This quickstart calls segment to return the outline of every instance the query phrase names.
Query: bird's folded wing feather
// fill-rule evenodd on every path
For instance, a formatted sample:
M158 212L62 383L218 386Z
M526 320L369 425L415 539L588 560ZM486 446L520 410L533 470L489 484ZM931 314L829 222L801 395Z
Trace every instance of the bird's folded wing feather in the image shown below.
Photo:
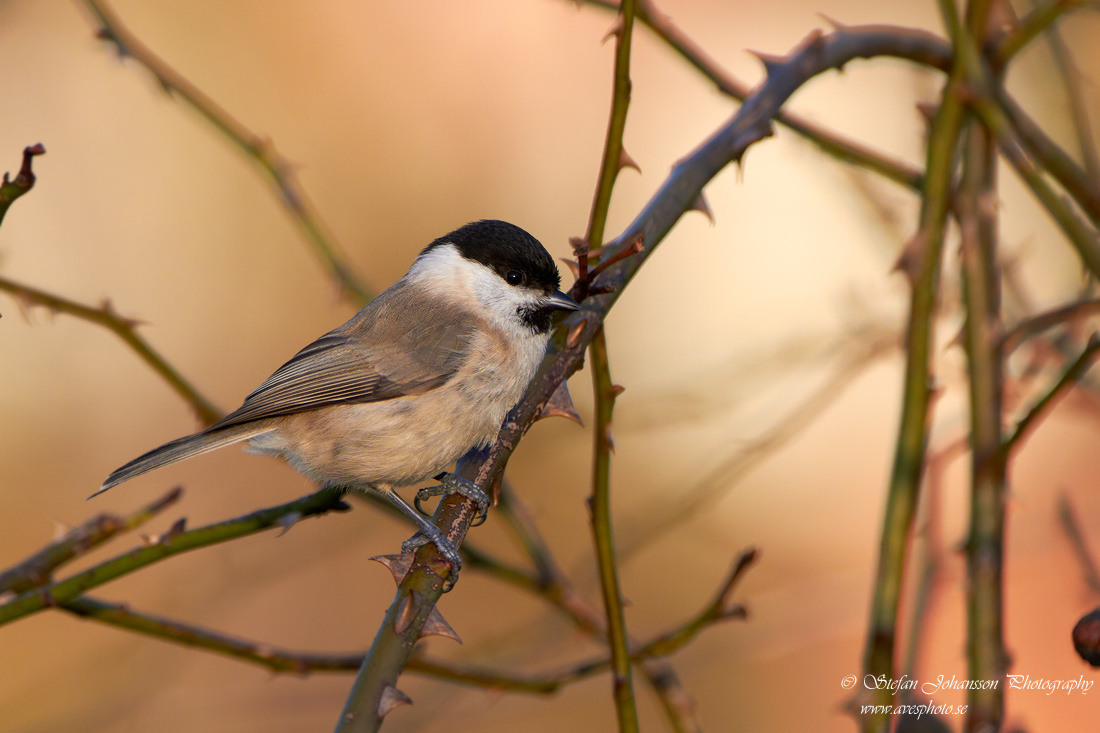
M411 302L411 294L395 286L370 304L348 322L305 347L248 396L241 407L210 428L207 432L265 418L302 412L334 404L373 402L426 392L445 384L460 368L468 353L475 322L473 317L457 309ZM410 317L411 313L419 314L414 322Z

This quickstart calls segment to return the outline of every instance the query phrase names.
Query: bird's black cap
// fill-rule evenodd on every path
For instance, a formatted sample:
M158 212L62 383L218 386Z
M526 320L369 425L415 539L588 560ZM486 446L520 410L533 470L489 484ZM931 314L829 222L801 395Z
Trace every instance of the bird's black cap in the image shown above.
M560 277L552 257L538 240L518 226L499 220L482 220L467 224L431 243L424 251L447 244L453 244L461 255L467 259L481 263L506 279L509 272L519 272L524 276L524 285L551 293L560 287Z

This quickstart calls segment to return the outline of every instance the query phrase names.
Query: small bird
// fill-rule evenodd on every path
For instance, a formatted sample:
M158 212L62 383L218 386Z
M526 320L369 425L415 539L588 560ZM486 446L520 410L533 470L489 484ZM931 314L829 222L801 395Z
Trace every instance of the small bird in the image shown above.
M430 493L463 493L478 503L483 515L489 502L475 484L443 471L472 448L490 444L508 411L521 399L546 351L554 312L576 310L579 304L559 290L560 278L552 258L539 241L519 227L502 221L484 220L467 224L427 245L406 274L342 325L306 346L251 393L237 410L207 429L157 447L114 471L93 496L150 470L245 440L250 452L284 457L298 471L324 486L374 493L388 498L417 524L425 540L415 537L404 545L405 551L431 540L456 570L461 566L457 552L443 534L394 490L438 477L442 485Z

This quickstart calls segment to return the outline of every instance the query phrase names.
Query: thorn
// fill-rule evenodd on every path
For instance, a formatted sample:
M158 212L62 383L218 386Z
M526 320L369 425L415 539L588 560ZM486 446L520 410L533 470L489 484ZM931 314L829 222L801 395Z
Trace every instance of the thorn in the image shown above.
M551 417L563 417L573 421L583 428L583 422L574 405L567 382L564 378L557 386L548 400L543 406L536 420Z
M160 537L159 542L162 542L166 545L170 545L172 539L185 531L187 522L186 517L182 517L173 523L165 534Z
M132 330L147 323L139 319L121 316L114 308L113 304L109 298L104 298L100 304L101 309L111 318L128 328Z
M604 427L604 438L611 454L615 454L615 443L610 422Z
M769 76L781 69L787 58L749 49L748 53L754 56L761 62L764 67L766 75Z
M440 613L437 607L433 606L423 627L420 634L420 638L433 635L438 635L450 638L461 644L462 640Z
M634 159L629 154L624 147L620 146L618 166L618 172L626 168L632 168L639 173L642 173L640 167Z
M966 329L964 324L947 343L944 348L945 351L955 347L961 347L963 346Z
M567 347L571 349L576 348L579 344L584 331L588 324L587 318L582 318L570 331L566 340Z
M71 525L68 524L54 518L53 522L54 528L53 541L58 541L65 537L72 529Z
M407 595L403 596L396 614L396 618L394 624L395 631L399 634L403 634L409 629L417 615L422 604L422 597L415 591L410 591Z
M380 719L384 717L395 709L405 705L412 705L412 699L392 685L386 685L383 689L379 702L377 714Z
M617 17L609 30L601 40L601 45L605 44L610 38L621 36L624 26L623 15L621 13L616 16Z
M401 554L382 555L369 558L371 560L379 563L385 566L391 573L396 585L400 585L411 566L414 557L413 553L405 553Z
M925 248L925 233L919 229L904 245L902 251L891 270L902 273L913 286L919 276L918 270Z
M926 122L930 124L938 111L938 107L936 104L928 102L919 102L916 106L918 112Z
M280 537L286 534L303 516L301 512L292 512L280 517L276 523L282 527L282 530L275 536Z
M709 221L712 227L715 225L715 218L711 209L702 191L700 191L688 209L702 213Z
M849 25L842 23L823 13L819 12L818 16L824 20L828 25L832 27L835 32L843 32L849 29Z
M580 274L579 265L577 261L565 257L559 258L567 267L570 271L574 279L578 279Z
M623 385L613 384L611 388L611 395L616 398L624 392L626 388Z

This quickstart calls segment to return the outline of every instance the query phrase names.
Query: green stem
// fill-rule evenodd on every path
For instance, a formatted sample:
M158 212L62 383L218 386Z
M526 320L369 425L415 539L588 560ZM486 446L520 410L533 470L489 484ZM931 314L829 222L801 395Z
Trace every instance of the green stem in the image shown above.
M133 530L159 514L178 500L182 494L182 488L176 487L151 504L126 517L102 514L67 532L64 536L48 545L17 565L0 573L0 592L22 593L48 584L57 568L89 552L120 533Z
M1100 338L1093 333L1083 351L1064 371L1052 388L1035 403L1018 423L1011 435L1005 442L1004 451L1010 454L1028 433L1037 420L1056 403L1059 398L1083 376L1100 350Z
M324 489L288 503L254 512L237 518L195 529L166 534L150 545L138 548L50 585L31 590L0 606L0 625L70 600L93 588L173 555L245 536L306 517L321 515L328 512L345 510L347 506L336 492Z
M621 25L615 30L616 46L612 102L603 155L584 242L585 247L602 247L612 191L623 162L623 137L631 95L632 84L630 78L630 55L635 14L635 0L624 0L616 22ZM585 255L582 260L585 267L581 272L581 288L588 288L587 259Z
M966 308L964 336L970 385L971 511L966 553L968 574L967 595L967 635L969 679L999 681L995 687L968 690L967 731L1000 730L1004 716L1004 678L1009 661L1004 646L1003 565L1006 493L1006 455L1002 449L1001 421L1004 379L999 296L1000 288L996 257L996 223L993 203L996 199L996 158L993 140L988 131L974 122L968 129L966 162L959 205L962 236L963 297Z
M69 315L98 325L112 332L131 348L141 359L190 405L203 425L211 425L221 417L221 412L136 332L136 322L118 315L108 303L97 309L5 278L0 277L0 290L10 293L20 301L44 307L54 312Z
M957 91L964 75L962 64L956 64L942 94L940 105L931 127L919 228L914 241L919 253L919 261L912 279L912 292L906 340L906 363L902 412L887 500L864 662L864 673L874 678L894 679L895 652L899 606L910 534L924 465L931 389L930 360L936 299L948 204L952 189L956 152L964 118L963 107ZM888 731L890 714L874 714L863 721L865 731ZM892 693L888 688L875 690L872 704L891 708Z
M997 64L1002 67L1033 40L1047 31L1063 14L1086 5L1082 0L1058 0L1054 2L1046 3L1035 8L1020 21L1015 31L1003 38L997 45L992 55Z
M614 544L610 500L610 458L612 450L611 426L616 390L610 376L607 349L604 332L601 328L592 340L589 351L595 398L593 492L589 502L601 588L607 617L608 641L611 651L613 678L613 689L620 731L638 731L638 720L633 688L628 640Z

